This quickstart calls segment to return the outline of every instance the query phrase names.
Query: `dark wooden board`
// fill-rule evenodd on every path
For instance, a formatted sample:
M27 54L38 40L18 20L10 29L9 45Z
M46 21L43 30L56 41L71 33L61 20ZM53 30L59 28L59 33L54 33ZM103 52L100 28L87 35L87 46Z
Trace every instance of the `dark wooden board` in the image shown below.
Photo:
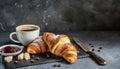
M34 65L43 64L55 62L60 62L69 63L63 59L63 58L55 56L56 55L52 55L52 57L48 58L50 57L46 57L46 54L50 54L51 55L50 53L47 53L45 54L33 55L36 57L40 57L40 60L35 60L35 62L33 63L30 62L30 60L26 60L28 61L24 60L20 61L16 64L14 63L17 59L17 56L14 56L14 58L12 62L8 63L6 63L3 59L3 63L6 69L13 69L21 67L29 66ZM81 48L72 41L72 42L76 47L79 52L78 55L78 59L84 58L90 56L88 54L84 52ZM3 41L5 42L0 42L0 46L7 44L17 44L11 41ZM20 45L22 44L18 44L16 45ZM24 50L23 52L25 52ZM32 55L31 54L31 56L32 56ZM3 56L3 58L4 58L4 57Z

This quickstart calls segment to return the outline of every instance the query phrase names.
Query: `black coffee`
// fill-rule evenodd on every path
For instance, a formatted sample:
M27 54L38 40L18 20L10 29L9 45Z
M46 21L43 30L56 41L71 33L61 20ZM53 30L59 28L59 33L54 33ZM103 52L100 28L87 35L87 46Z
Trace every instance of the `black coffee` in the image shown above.
M26 30L21 30L24 31L33 31L38 29L24 29Z
M37 27L33 26L22 26L18 28L18 30L23 31L34 31L38 29Z

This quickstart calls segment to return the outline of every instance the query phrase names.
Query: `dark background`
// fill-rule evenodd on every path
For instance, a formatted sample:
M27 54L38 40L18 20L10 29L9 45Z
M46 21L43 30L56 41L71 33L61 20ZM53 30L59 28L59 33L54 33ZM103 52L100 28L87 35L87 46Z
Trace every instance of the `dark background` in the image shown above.
M120 30L120 0L0 0L0 31L6 31L4 32L11 31L15 31L15 27L22 24L35 24L40 26L41 27L41 31L73 31L90 30Z

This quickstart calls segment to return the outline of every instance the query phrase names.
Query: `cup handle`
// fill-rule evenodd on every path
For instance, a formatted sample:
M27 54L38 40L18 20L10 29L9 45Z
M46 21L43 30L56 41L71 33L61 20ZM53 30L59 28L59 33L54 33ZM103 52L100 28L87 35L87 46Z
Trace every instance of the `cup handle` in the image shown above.
M15 33L16 35L16 32L12 32L9 37L12 41L16 43L20 43L20 41L18 41L12 38L14 37L12 37Z

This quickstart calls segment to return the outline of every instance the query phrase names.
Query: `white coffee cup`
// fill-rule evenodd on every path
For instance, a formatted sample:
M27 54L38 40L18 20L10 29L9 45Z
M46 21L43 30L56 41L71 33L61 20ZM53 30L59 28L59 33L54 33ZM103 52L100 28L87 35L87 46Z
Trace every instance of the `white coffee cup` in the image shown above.
M40 27L36 25L27 24L25 25L21 25L16 27L16 32L12 32L9 37L10 37L11 40L16 43L20 43L24 45L25 46L26 46L36 38L39 36L40 32ZM18 40L13 39L13 37L12 37L15 33L16 35Z

